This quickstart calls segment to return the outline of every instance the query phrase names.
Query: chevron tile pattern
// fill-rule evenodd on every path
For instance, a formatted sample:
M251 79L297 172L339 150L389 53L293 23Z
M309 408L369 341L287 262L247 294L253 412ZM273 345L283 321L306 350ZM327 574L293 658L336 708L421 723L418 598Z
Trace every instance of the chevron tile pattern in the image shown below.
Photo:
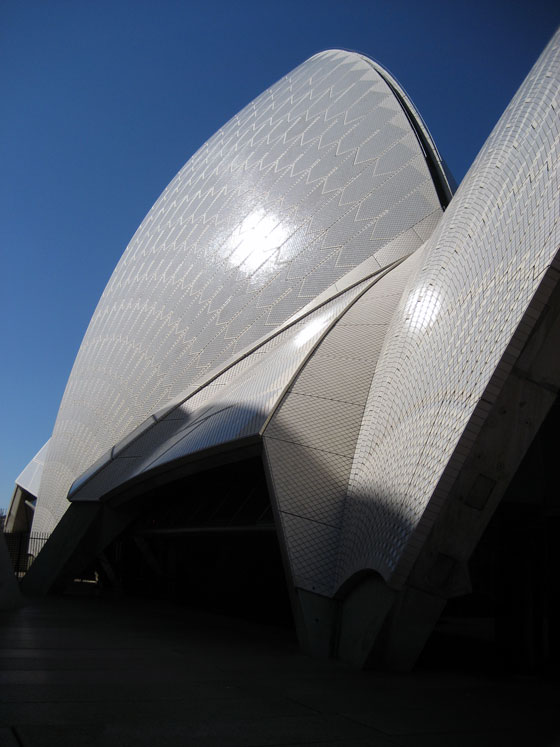
M369 281L365 281L335 298L265 343L157 420L151 419L130 438L124 439L113 451L112 458L88 480L71 492L73 500L97 500L126 481L181 458L220 445L258 434L301 364L324 334L328 327L361 292Z
M239 351L261 339L363 260L375 257L394 238L442 211L422 150L407 117L385 80L368 60L351 52L331 51L316 55L262 94L214 135L189 161L167 187L134 236L105 289L79 351L59 410L42 477L34 531L50 531L67 506L65 496L74 479L148 416L194 384L203 384L208 372L234 358Z

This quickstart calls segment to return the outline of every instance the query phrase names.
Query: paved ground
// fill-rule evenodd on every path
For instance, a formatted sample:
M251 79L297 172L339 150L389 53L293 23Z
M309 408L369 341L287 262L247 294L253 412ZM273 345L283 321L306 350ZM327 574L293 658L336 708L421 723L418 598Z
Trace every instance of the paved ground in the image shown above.
M534 747L560 745L560 690L552 682L533 678L499 678L423 671L408 675L348 671L334 662L318 662L300 654L290 631L243 623L162 604L82 598L56 598L30 603L16 612L0 613L0 745L10 747L170 746L295 745L371 747L488 747Z

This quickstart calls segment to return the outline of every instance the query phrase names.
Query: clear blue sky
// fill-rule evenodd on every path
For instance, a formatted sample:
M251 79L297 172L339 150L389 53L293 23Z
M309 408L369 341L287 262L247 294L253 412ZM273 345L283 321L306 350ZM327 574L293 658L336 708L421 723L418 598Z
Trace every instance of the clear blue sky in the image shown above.
M284 0L280 2L156 0L4 0L0 5L0 164L0 240L2 263L0 310L2 424L0 434L0 506L8 506L15 477L50 436L66 381L87 325L108 278L136 228L167 183L204 141L250 100L312 54L332 46L360 51L380 61L394 74L414 100L458 182L462 178L498 118L560 21L560 3L550 0L448 0L444 2L425 0Z

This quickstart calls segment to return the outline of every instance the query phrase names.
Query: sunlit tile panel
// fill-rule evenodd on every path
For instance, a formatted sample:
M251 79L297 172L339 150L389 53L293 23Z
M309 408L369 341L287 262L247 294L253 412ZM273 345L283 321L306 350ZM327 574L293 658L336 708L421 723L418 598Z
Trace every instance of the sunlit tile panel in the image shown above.
M439 224L423 250L420 267L409 283L388 332L372 383L350 479L338 569L338 585L362 568L375 568L390 582L405 579L421 543L411 544L418 525L438 508L429 502L462 434L560 246L560 115L560 35L555 36L500 119Z
M43 469L49 445L48 440L37 453L16 479L16 484L32 495L36 497L38 493Z

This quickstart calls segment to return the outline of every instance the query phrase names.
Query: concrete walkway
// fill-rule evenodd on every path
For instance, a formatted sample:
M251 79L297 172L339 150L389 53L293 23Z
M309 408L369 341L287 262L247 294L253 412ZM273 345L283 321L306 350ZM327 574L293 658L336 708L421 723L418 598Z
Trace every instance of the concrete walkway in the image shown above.
M8 747L176 746L291 745L371 747L501 747L550 747L560 744L560 690L552 682L535 678L499 678L421 671L408 675L348 671L333 662L315 661L300 653L290 631L245 623L153 602L117 601L86 598L54 598L31 602L15 612L0 612L0 745Z

